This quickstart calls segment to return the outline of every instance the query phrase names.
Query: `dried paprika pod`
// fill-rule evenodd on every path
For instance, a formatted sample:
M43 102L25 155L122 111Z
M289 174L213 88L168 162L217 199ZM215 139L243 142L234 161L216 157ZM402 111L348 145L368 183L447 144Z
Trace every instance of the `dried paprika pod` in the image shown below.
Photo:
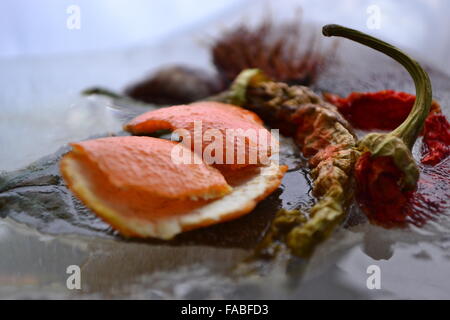
M397 128L388 134L372 133L364 137L358 144L358 148L363 155L358 159L355 169L355 175L358 187L357 195L365 212L372 221L379 222L379 216L386 214L385 209L392 210L391 216L402 216L405 200L408 199L409 193L416 189L420 174L419 169L412 155L411 150L423 128L431 109L432 101L432 91L431 82L428 75L418 63L400 50L385 42L355 30L336 25L328 25L323 28L324 36L341 36L368 46L389 56L404 66L411 75L414 81L417 93L413 108L405 121Z
M416 96L408 93L391 90L383 90L385 91L363 93L357 92L351 93L348 97L344 98L328 93L324 94L325 99L336 106L346 119L356 128L364 130L371 130L375 129L384 130L393 130L401 124L407 118L413 107ZM442 161L450 155L450 124L442 112L438 101L433 101L430 114L427 118L422 134L424 138L422 152L422 163L428 165L435 165Z
M425 123L424 132L424 136L423 140L424 142L422 162L424 164L431 165L435 165L442 161L450 155L450 124L445 116L441 114L431 114L427 119Z
M308 214L308 218L300 212L281 210L273 221L271 229L260 246L260 252L264 255L271 255L275 254L280 245L285 245L296 255L302 257L310 256L317 244L328 237L335 228L346 217L346 206L352 197L352 172L357 156L356 139L348 123L333 105L326 102L306 87L298 86L290 86L284 83L270 81L258 69L250 69L242 72L235 81L230 90L215 98L227 102L242 106L255 112L268 124L281 130L283 134L293 137L304 155L309 161L314 182L313 191L318 200Z

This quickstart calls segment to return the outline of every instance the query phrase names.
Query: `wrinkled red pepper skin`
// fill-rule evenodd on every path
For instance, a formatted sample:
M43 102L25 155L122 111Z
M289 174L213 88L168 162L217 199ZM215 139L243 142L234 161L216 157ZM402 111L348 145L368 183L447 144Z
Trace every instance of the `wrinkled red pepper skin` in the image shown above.
M450 178L450 124L442 113L438 102L433 102L431 113L425 123L423 131L423 139L421 176L416 190L411 192L403 192L398 184L404 174L396 166L391 158L385 157L372 157L370 153L363 154L356 163L355 170L355 177L357 185L357 200L372 223L388 228L405 226L409 223L419 226L424 225L427 221L449 209L450 190L449 186ZM326 100L335 105L345 118L356 128L364 130L393 130L402 124L412 110L416 97L408 93L387 90L373 93L352 93L346 99L333 94L325 94Z
M425 123L424 130L424 139L423 137L424 145L423 150L424 156L422 159L423 164L431 165L435 165L442 161L442 159L448 157L450 154L450 125L445 116L440 114L431 114L427 119Z
M393 130L403 123L411 111L416 98L415 96L407 93L390 90L370 93L352 93L346 99L336 95L328 93L324 94L327 101L337 106L340 113L356 128L364 130L384 130L389 131ZM427 119L423 131L424 141L422 164L435 165L447 158L450 154L450 125L445 116L442 115L440 107L437 102L433 102L431 113Z
M410 112L415 101L415 96L406 93L389 90L370 93L352 93L346 99L333 94L324 94L325 98L331 103L337 106L342 115L356 128L367 130L392 130L398 127L406 119Z
M371 222L389 228L404 225L407 216L403 210L407 202L408 193L403 193L397 182L403 177L403 172L398 169L391 157L372 157L371 153L367 152L360 157L355 166L355 177L357 185L357 199L367 216Z
M357 191L356 195L358 202L367 216L371 223L387 228L404 227L410 224L420 227L450 209L450 190L449 186L450 176L450 157L434 167L421 166L421 175L416 191L402 192L397 183L403 174L395 165L392 159L388 157L373 158L368 151L360 157L355 167L355 177L357 185Z

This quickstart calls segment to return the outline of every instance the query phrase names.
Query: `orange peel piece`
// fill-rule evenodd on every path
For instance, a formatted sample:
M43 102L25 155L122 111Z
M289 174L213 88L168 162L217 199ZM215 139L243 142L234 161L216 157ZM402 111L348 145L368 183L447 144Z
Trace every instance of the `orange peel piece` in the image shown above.
M73 150L63 157L60 163L61 173L69 188L83 203L124 236L129 237L170 239L182 232L203 227L237 218L252 211L258 202L266 197L279 187L286 168L275 163L262 167L244 169L240 175L229 175L227 179L216 169L203 163L199 164L174 164L171 158L171 150L177 144L166 140L147 137L112 137L72 144Z
M261 119L254 113L237 106L216 102L200 102L187 105L183 105L163 108L140 115L124 126L125 130L135 135L147 135L164 130L174 131L182 129L188 131L191 140L185 145L198 153L193 141L200 140L201 144L200 152L204 152L215 139L206 138L208 131L218 133L221 138L222 155L218 157L220 162L210 163L220 167L226 166L231 169L238 169L253 165L267 165L272 154L278 146L278 142L265 127ZM230 135L230 131L234 134L235 139ZM200 129L201 138L197 137ZM226 155L231 151L232 156Z

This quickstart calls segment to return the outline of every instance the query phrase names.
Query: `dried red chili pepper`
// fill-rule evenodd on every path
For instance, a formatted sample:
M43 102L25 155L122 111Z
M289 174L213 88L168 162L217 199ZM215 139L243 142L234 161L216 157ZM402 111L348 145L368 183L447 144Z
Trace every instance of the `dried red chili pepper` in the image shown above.
M342 115L356 128L367 130L372 130L376 129L383 130L392 130L399 126L408 116L415 101L415 96L406 93L389 90L370 93L358 93L360 92L351 93L346 99L336 95L328 93L323 96L330 102L337 106Z
M363 44L384 53L403 65L413 78L416 87L417 95L406 119L393 131L387 134L373 133L366 136L357 144L362 155L358 160L355 167L355 175L357 186L357 196L364 210L370 219L385 226L396 225L406 220L405 210L419 184L419 169L413 158L411 150L424 126L425 121L431 111L432 99L432 93L431 82L427 74L418 63L396 48L382 41L357 31L334 25L324 27L324 36L340 36ZM377 100L397 101L398 108L393 108L396 116L404 110L409 98L403 94L396 94L392 92L385 92L380 95L373 95L353 96L353 100L362 100L368 97L377 103L362 104L378 113L378 117L385 118L384 114L380 113L382 104ZM373 120L365 117L361 125L374 126ZM353 106L343 103L344 112L351 112ZM383 120L375 126L388 125ZM336 103L343 102L335 99Z
M370 93L352 93L346 99L334 94L326 93L324 96L327 101L335 105L347 120L356 128L364 130L371 130L375 129L384 130L392 130L399 126L407 118L413 107L416 97L407 93L390 90ZM422 163L429 165L435 165L450 155L450 124L442 114L439 104L434 100L431 108L431 112L426 121L424 129L422 133L424 137L423 143L424 143Z
M355 177L358 182L358 199L362 208L367 215L370 221L388 227L405 224L404 223L407 216L403 210L408 200L409 192L403 192L398 186L398 181L403 178L403 173L395 164L391 157L381 157L373 158L370 152L366 152L361 156L356 165L355 170Z
M437 164L450 155L450 124L444 115L440 114L431 114L425 122L423 143L424 142L422 164L435 165Z
M358 201L372 223L388 228L397 227L402 227L407 224L411 224L420 227L446 210L450 209L450 204L447 202L450 197L450 190L448 186L450 179L450 157L434 167L424 166L420 167L421 174L416 191L400 192L395 182L402 176L402 172L396 167L391 158L385 157L375 158L371 158L370 153L366 153L360 159L357 164L355 172L356 178L359 182Z

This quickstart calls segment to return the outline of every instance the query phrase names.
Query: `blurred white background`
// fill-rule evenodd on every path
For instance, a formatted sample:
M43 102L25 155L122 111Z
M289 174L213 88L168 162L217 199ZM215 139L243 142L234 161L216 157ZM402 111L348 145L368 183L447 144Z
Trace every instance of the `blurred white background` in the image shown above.
M0 3L0 55L5 56L24 54L42 54L51 53L74 52L110 49L142 43L154 43L174 33L194 27L198 23L207 21L216 15L222 13L243 2L242 0L130 0L3 0ZM79 30L71 30L67 28L67 20L71 14L66 11L72 4L80 7L81 26Z
M308 20L320 23L339 23L369 31L406 48L414 50L430 62L450 72L450 58L448 54L450 47L450 1L445 0L253 0L81 0L1 0L0 5L0 57L23 55L40 55L59 53L106 50L142 44L153 44L169 36L197 28L228 14L237 15L248 7L268 4L279 13L285 11L290 13L295 6L302 6ZM81 30L69 30L66 26L69 15L67 8L72 5L80 6ZM381 21L378 29L367 30L367 22L371 15L369 11L374 5L379 8Z
M55 151L67 142L81 140L93 135L119 131L121 127L106 104L93 105L80 97L80 91L92 86L101 86L120 91L126 86L165 64L184 63L207 68L210 58L207 50L199 44L199 40L206 41L223 28L237 22L257 20L272 8L275 20L292 19L296 8L302 7L304 20L317 24L338 23L374 34L400 46L418 58L450 74L450 0L444 0L131 0L1 0L0 6L0 108L2 112L0 119L0 170L10 170L21 167L42 156ZM75 13L67 10L74 5L79 9L80 30L66 27Z

